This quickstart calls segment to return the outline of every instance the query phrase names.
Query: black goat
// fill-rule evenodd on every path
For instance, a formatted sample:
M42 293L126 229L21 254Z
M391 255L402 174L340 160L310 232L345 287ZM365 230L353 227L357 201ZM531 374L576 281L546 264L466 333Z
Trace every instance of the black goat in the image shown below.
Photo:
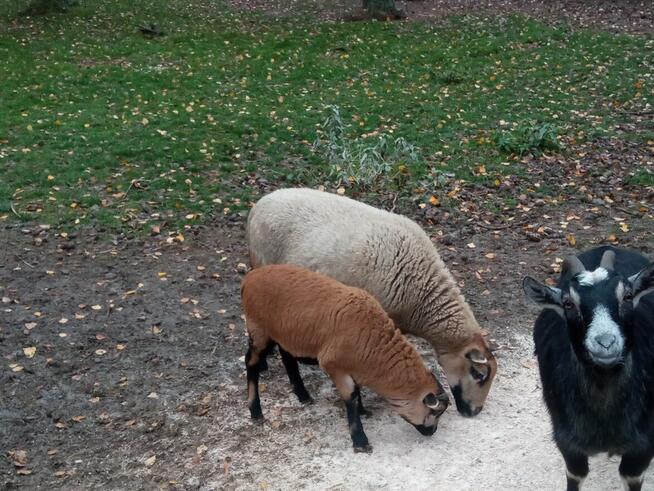
M534 339L545 401L552 421L554 439L567 465L567 491L578 491L588 472L588 456L601 452L622 455L619 471L626 489L630 491L640 491L644 474L654 454L654 264L641 254L627 250L610 247L600 247L565 259L557 287L546 286L529 277L524 278L523 288L527 296L545 306L534 324Z

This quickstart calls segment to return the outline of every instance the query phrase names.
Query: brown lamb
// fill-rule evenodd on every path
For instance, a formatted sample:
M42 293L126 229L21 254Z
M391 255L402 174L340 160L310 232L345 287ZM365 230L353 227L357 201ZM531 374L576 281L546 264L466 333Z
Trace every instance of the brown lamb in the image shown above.
M449 399L432 372L426 368L419 354L398 330L377 300L363 290L345 285L324 275L291 265L272 265L255 269L246 275L241 286L242 301L249 335L249 348L246 356L249 408L253 419L262 418L258 387L259 373L266 368L266 357L277 344L295 393L301 402L312 401L299 375L297 359L315 360L330 377L346 402L348 422L355 451L372 451L360 422L360 413L367 413L362 405L359 386L369 387L389 402L396 412L423 434L431 435L436 431L439 418L448 406Z

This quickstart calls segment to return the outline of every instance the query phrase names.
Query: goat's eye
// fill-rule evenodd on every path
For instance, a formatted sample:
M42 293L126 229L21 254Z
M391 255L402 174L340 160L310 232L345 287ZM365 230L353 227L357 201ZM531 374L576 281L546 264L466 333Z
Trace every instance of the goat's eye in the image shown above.
M634 301L633 300L633 292L629 291L624 292L623 301L628 302Z
M574 302L570 299L566 299L563 301L563 305L564 309L568 310L572 310L575 306Z

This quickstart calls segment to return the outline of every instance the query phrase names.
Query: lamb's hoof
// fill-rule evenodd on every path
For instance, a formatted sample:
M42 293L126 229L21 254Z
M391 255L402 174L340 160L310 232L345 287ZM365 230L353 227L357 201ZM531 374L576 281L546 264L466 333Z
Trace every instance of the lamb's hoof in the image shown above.
M251 413L251 419L253 423L259 424L263 424L264 420L263 414L261 413L255 414L257 413Z
M359 414L367 418L371 417L374 414L369 410L365 409L361 409L359 412L361 413Z
M304 405L309 405L314 404L315 401L314 400L311 396L307 394L307 395L302 397L298 397L299 402Z
M357 446L353 447L354 453L365 453L370 454L373 452L373 448L371 445L367 444L368 445L361 446Z

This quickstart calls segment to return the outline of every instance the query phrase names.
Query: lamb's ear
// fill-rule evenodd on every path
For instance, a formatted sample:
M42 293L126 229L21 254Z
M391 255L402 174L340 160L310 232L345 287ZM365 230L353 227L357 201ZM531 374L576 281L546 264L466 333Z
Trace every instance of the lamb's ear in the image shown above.
M527 297L539 304L546 305L555 305L560 306L562 303L562 299L561 290L557 288L547 286L528 276L523 279L522 288Z
M436 410L440 410L444 404L443 400L439 399L434 393L429 393L423 398L423 402L428 408Z
M628 280L631 285L633 294L635 296L649 289L654 288L654 263L651 264L632 276L630 276Z

